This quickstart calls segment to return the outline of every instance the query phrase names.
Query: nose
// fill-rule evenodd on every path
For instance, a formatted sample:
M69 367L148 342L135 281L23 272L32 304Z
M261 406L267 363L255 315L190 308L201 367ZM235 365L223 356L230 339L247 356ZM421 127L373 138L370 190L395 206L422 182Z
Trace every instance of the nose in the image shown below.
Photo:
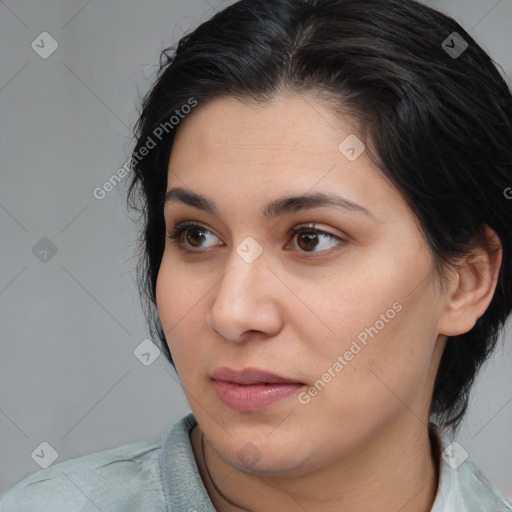
M220 282L216 287L217 291L207 316L207 326L223 338L230 341L240 342L254 336L268 337L276 335L282 329L282 316L278 296L279 291L283 286L268 267L268 263L263 252L253 263L247 263L235 251Z

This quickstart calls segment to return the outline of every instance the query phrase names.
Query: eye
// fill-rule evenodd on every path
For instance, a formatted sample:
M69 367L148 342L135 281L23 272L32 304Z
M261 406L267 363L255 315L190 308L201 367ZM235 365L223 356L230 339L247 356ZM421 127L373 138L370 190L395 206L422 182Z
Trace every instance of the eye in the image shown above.
M325 250L329 250L329 242L334 242L331 247L344 244L344 240L337 236L322 230L316 229L314 224L309 224L307 225L297 226L288 231L288 235L292 238L297 237L296 244L302 252L313 253L322 252Z
M179 247L185 251L193 252L194 251L189 249L186 247L200 248L205 246L201 245L207 238L208 234L215 236L212 232L205 227L194 223L185 223L177 225L173 231L167 234L167 238L169 239Z
M342 245L345 242L341 238L328 232L316 229L314 224L308 224L295 227L288 231L287 235L291 238L298 236L296 244L300 252L313 253L321 252L330 249L325 247L329 242L333 242L332 246ZM167 234L167 238L177 245L180 249L186 252L200 252L193 249L200 249L206 247L211 247L219 244L212 243L208 245L201 245L208 240L208 234L218 239L210 230L203 226L193 223L184 223L176 226L174 230Z

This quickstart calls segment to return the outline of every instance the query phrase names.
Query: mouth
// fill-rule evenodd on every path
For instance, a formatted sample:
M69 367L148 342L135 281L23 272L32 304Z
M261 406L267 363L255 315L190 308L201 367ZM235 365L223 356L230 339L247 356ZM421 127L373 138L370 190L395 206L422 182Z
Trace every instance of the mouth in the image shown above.
M279 401L292 395L305 384L296 380L284 377L255 368L248 368L238 371L224 367L213 372L212 379L218 399L228 408L237 412L256 412L269 407Z
M299 384L303 385L304 383L294 379L285 377L256 368L244 368L241 370L236 370L226 367L216 369L212 374L212 378L217 381L222 381L245 386L260 384Z

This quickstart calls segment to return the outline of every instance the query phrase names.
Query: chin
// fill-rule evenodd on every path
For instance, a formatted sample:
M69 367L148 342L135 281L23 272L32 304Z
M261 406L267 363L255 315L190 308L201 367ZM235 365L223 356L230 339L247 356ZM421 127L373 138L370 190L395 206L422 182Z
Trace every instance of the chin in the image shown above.
M276 439L277 446L267 441L265 444L258 442L253 443L249 441L244 444L235 446L231 445L221 452L222 457L231 465L242 472L250 474L269 474L282 475L288 473L296 475L300 474L304 462L310 459L310 455L298 453L297 449L292 446L288 446Z

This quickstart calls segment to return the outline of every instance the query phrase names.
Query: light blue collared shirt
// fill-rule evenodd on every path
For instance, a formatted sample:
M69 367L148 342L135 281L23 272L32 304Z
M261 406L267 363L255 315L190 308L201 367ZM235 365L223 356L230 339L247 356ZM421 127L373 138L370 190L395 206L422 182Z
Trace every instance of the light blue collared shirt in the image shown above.
M196 463L190 439L190 432L197 423L194 414L190 413L174 424L166 436L79 457L51 466L28 477L17 484L0 498L0 512L216 512L204 486ZM512 506L497 489L493 488L479 469L468 458L460 463L463 452L458 451L456 445L450 450L451 441L441 429L436 429L444 455L440 459L440 474L438 490L431 512L512 512Z

